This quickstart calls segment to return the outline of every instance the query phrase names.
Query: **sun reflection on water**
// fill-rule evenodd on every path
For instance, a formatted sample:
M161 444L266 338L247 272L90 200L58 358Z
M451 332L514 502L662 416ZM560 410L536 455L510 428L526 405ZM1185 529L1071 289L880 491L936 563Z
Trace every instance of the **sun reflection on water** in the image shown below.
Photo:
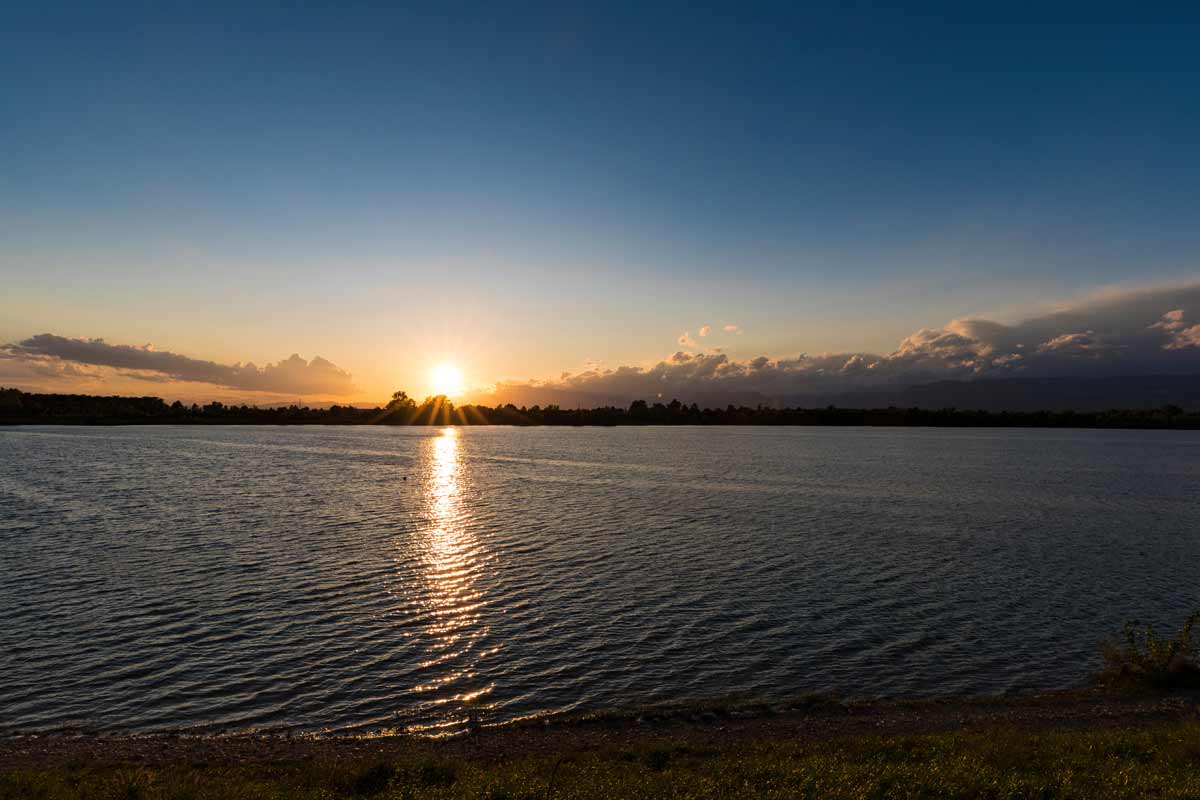
M474 714L471 703L492 690L490 685L482 687L473 683L473 668L482 655L479 646L489 630L481 621L483 591L475 584L485 562L479 541L469 527L470 513L465 498L463 468L458 431L454 428L445 428L430 440L430 466L424 494L430 526L424 543L427 656L420 666L427 670L425 680L413 690L428 695L426 702L438 706L454 704L462 707L461 724ZM456 723L450 722L430 727L453 727ZM416 726L426 734L435 732L424 726Z

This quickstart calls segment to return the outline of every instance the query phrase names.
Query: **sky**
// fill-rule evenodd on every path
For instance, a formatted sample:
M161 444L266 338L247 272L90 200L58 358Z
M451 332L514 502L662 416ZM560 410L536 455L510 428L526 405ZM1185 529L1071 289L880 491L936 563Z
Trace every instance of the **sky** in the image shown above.
M832 385L981 377L1200 371L1200 157L1200 8L1183 4L854 3L708 4L87 4L27 3L0 7L0 384L32 390L147 394L190 400L381 402L397 389L428 395L435 365L457 364L473 397L523 400L552 392L633 399L666 391L781 396Z

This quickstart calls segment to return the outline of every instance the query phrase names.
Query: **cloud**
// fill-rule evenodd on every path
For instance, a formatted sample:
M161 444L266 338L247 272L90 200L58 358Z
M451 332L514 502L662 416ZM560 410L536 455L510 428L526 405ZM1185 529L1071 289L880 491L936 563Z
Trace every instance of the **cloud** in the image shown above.
M1191 324L1185 321L1185 312L1182 308L1166 312L1159 321L1150 327L1164 330L1170 337L1165 349L1176 350L1192 347L1200 347L1200 324Z
M691 339L690 332L684 331L677 339L677 343L682 346L687 347L695 346L695 340Z
M722 329L726 332L737 334L739 334L742 332L739 326L734 324L725 324Z
M795 402L854 390L902 387L939 380L1009 377L1096 377L1134 375L1200 373L1200 284L1176 287L1112 291L1060 305L1050 313L1036 315L1014 325L981 318L958 318L939 328L923 328L904 338L890 353L843 352L734 361L721 352L691 353L683 349L653 365L589 370L547 382L501 383L490 396L478 399L522 404L586 402L622 404L663 394L691 402L718 404L729 402ZM864 309L862 325L870 325L869 315ZM680 337L680 344L691 345L690 337Z
M1039 345L1036 352L1043 354L1052 353L1063 355L1070 355L1075 357L1096 359L1103 358L1125 346L1118 341L1110 341L1092 331L1063 334Z
M81 366L52 357L40 357L15 354L0 346L0 384L9 383L21 383L31 380L56 380L79 379L87 380L99 378L102 374L100 370Z
M196 382L234 389L282 394L347 395L356 391L351 375L325 359L315 356L310 362L295 354L287 359L260 367L252 363L228 365L192 358L167 351L158 351L150 344L139 346L110 344L101 339L75 339L45 333L0 348L0 358L9 363L15 362L26 372L39 372L44 377L52 376L73 377L71 370L94 368L110 368L143 380Z
M700 337L704 337L708 336L711 331L711 325L704 325L699 329L698 333Z

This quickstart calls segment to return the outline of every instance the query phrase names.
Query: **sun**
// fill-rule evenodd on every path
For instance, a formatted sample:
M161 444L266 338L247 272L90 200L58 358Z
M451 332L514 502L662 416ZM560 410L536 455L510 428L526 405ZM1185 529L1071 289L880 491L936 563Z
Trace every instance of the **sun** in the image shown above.
M464 389L462 372L451 363L441 363L434 368L431 374L431 383L436 394L451 396L461 393Z

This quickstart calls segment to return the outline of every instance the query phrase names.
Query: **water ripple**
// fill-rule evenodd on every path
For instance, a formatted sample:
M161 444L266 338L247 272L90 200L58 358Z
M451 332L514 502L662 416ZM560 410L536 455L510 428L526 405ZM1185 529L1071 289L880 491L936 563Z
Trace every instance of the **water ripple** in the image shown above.
M411 730L439 736L460 732L476 718L500 722L562 711L735 693L783 696L807 690L900 695L1049 688L1078 684L1095 664L1096 639L1130 617L1172 625L1200 603L1193 565L1200 562L1200 508L1189 490L1200 476L1200 435L1185 432L983 431L832 429L550 429L214 428L25 428L0 431L0 725L0 732L76 727L108 731L197 730Z

